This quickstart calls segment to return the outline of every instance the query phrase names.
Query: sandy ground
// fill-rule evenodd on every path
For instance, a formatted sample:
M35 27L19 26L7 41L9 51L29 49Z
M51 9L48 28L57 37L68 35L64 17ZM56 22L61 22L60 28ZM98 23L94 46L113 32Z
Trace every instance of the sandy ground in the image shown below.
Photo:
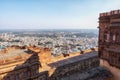
M110 70L113 75L113 79L111 80L120 80L120 69L117 68L109 65L110 64L106 61L101 59L100 61L100 65L107 68L109 70Z

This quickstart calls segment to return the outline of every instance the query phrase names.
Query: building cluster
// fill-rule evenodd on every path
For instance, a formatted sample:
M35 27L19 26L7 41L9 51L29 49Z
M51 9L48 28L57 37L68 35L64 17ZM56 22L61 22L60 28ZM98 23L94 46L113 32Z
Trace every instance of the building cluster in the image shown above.
M77 37L73 34L77 34L72 32L71 33L63 32L65 33L60 32L52 33L53 32L49 33L44 33L46 32L42 33L34 34L34 36L30 36L31 33L26 33L21 35L25 35L27 36L22 36L18 34L10 33L1 33L0 36L0 49L4 49L5 47L16 46L28 46L32 45L30 46L36 45L34 46L44 47L51 48L52 54L57 55L59 55L63 53L79 52L81 51L79 50L84 50L92 48L97 47L97 45L98 41L97 36L91 37L87 37L87 35L84 37ZM64 36L66 35L73 35L71 36ZM42 36L39 35L46 35L41 37ZM54 37L54 35L56 36L58 37Z
M94 50L96 51L87 50L85 54L76 53L67 55L61 55L56 57L52 57L51 54L50 49L48 48L42 48L35 46L27 46L29 47L23 46L24 47L18 46L12 46L14 47L9 47L5 49L6 50L0 52L0 80L86 80L92 79L95 80L100 78L101 80L105 80L112 77L112 75L107 70L102 68L103 67L99 67L99 60L96 49ZM78 74L81 75L76 77L74 74L78 75L76 74L80 73ZM72 76L74 77L71 77ZM75 79L76 78L78 79Z

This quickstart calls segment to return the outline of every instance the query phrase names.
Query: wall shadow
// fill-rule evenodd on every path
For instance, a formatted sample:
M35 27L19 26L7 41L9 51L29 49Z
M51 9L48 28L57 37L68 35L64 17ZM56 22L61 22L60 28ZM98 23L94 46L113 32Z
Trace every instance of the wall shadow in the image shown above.
M40 73L39 72L39 67L41 67L41 63L39 59L39 57L37 53L31 53L28 51L26 51L27 54L31 54L31 55L23 64L19 65L18 65L11 71L7 73L7 75L1 80L47 80L48 74L48 72L47 71Z

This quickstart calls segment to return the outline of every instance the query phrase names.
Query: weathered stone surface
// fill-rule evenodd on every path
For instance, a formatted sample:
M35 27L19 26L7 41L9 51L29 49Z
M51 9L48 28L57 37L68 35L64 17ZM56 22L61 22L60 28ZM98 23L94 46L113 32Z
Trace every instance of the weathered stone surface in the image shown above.
M95 67L97 68L93 68L82 73L78 72L68 76L66 76L60 79L63 80L106 80L109 78L107 77L112 77L111 73L105 69L101 67Z
M26 48L28 49L24 49L18 48L16 49L11 53L10 54L16 54L16 56L15 55L11 55L11 58L15 56L16 58L13 61L12 59L9 61L2 64L0 64L0 80L55 80L68 79L65 77L75 74L79 76L80 75L75 73L80 73L81 75L80 79L85 79L85 77L90 77L91 75L94 76L95 74L91 72L85 72L88 71L99 66L99 61L97 51L91 52L91 50L84 51L87 52L81 55L80 53L73 53L68 56L64 57L65 56L53 57L51 59L51 54L49 49L45 48L31 47ZM9 54L9 50L8 53L2 56L8 55L6 56L10 55ZM96 73L98 73L95 70L93 71ZM20 59L19 57L20 55L21 57ZM17 55L18 57L16 57ZM5 59L7 59L6 57Z
M105 13L101 13L99 19L99 54L100 58L107 60L109 63L110 64L113 66L118 67L116 68L120 68L120 10L116 10L109 12Z

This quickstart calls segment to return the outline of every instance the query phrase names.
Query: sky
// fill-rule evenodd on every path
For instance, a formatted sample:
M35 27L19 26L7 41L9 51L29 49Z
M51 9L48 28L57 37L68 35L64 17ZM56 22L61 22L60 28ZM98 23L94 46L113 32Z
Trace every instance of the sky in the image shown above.
M97 29L98 25L98 23L99 13L108 12L112 10L116 10L120 9L120 0L0 0L0 29Z

